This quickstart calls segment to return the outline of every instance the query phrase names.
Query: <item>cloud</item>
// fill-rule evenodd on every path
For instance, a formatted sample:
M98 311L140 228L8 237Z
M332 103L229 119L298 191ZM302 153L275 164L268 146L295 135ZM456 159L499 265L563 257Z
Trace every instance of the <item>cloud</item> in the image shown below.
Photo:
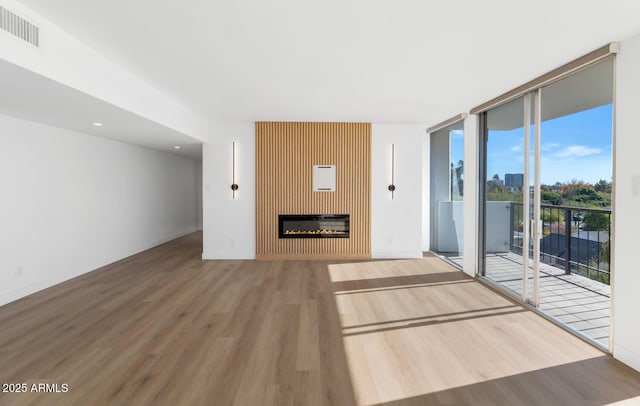
M548 152L558 148L562 146L560 144L552 143L548 143L541 145L541 151L546 152ZM523 151L523 147L520 145L516 145L511 148L510 151L515 153ZM533 146L531 149L531 153L533 154Z
M559 152L555 154L555 157L561 158L568 157L582 157L586 156L599 154L603 152L603 150L598 148L593 148L585 146L577 145L569 146Z
M541 150L547 152L557 148L561 146L560 144L552 143L546 143L541 146Z

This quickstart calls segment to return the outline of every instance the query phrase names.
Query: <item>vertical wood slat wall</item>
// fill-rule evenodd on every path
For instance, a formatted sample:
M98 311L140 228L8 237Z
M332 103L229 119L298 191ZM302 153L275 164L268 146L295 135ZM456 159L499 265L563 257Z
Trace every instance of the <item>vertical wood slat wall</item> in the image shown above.
M299 258L303 259L338 258L370 258L370 205L371 123L321 123L299 122L256 122L256 259ZM278 239L278 214L350 214L350 238L324 238ZM336 192L313 192L312 175L313 165L336 165Z

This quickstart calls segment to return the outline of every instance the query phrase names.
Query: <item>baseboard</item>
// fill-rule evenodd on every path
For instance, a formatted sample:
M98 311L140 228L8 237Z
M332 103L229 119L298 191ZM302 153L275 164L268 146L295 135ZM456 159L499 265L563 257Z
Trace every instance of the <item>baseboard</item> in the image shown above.
M371 259L371 256L368 254L257 254L256 257L257 260L323 260L364 260Z
M62 275L53 279L44 279L19 288L15 290L4 292L0 292L0 307L40 291L67 281L93 271L123 260L129 257L190 234L199 230L194 226L185 231L174 234L168 237L157 240L151 242L141 249L136 249L132 252L126 254L117 258L110 259L108 262L87 270L66 275Z
M202 252L202 260L255 260L256 258L255 254L251 255L234 255L236 256L230 255L221 255L208 252Z
M174 240L180 238L198 231L202 231L195 227L190 227L187 231L183 231L165 238L153 242L151 246L142 250L136 252L136 253L130 255L134 255L141 252L158 246Z
M370 258L377 259L414 259L423 258L423 252L373 252Z
M46 280L24 286L16 290L14 290L0 294L0 306L3 306L28 296L42 290L55 285L64 281L57 282ZM72 276L64 280L67 280L71 279L76 276Z

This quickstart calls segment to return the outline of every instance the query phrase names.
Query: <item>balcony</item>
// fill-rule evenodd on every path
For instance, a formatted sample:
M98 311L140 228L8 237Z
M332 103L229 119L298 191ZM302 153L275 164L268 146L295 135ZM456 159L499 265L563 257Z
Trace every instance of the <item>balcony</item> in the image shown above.
M610 250L609 239L611 228L611 209L578 208L574 207L541 205L541 218L543 223L540 262L563 269L567 275L574 274L580 275L609 285L610 281L609 266ZM510 202L510 252L521 255L523 251L522 242L522 203ZM530 248L529 255L534 255Z
M539 309L576 331L607 347L609 343L610 305L610 276L609 267L610 249L611 211L607 209L593 209L545 205L541 205L541 216L543 224L540 254ZM504 242L504 248L494 246L488 249L486 257L486 277L519 295L522 295L522 224L522 203L512 202L489 202L495 208L488 210L488 216L496 215L501 205L508 210L508 221L487 221L495 227L487 230L487 240L502 241L508 235L508 242ZM450 260L462 265L462 258L449 256ZM531 270L529 276L529 293L532 289ZM531 247L528 255L534 256Z

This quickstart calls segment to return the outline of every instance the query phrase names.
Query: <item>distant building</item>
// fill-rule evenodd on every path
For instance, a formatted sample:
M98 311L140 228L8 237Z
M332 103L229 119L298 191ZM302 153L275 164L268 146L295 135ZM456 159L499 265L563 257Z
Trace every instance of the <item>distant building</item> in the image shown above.
M514 188L518 188L518 187L522 188L524 183L524 176L525 175L516 173L517 174L505 174L505 186L507 187Z

